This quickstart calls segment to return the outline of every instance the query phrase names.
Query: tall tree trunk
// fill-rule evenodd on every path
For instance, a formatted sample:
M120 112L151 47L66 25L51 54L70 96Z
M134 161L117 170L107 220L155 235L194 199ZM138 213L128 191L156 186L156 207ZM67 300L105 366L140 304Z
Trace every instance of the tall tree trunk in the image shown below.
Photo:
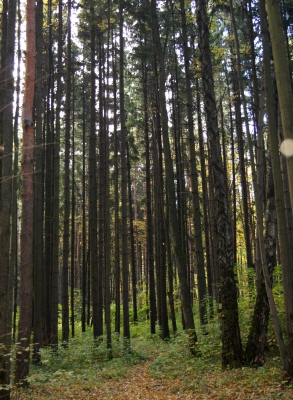
M120 285L121 285L120 257L120 234L121 226L119 208L120 199L119 192L119 160L120 144L117 129L118 121L117 116L118 112L117 101L117 82L117 71L115 58L113 55L113 60L112 64L113 70L113 92L114 122L113 120L114 130L114 198L114 212L115 220L114 225L115 227L114 232L115 230L114 259L114 269L115 303L115 332L120 333L120 322L121 318L120 311L120 305L121 301L120 297L121 289ZM113 35L112 37L112 45L113 43Z
M12 331L13 341L15 342L16 337L17 321L18 293L18 217L18 186L17 181L15 178L12 183L12 206L11 229L11 266L13 274L14 287L13 292L13 322ZM13 133L14 137L14 145L13 174L14 178L18 177L19 165L19 139L18 135L19 129L20 100L21 84L21 22L20 0L18 0L17 5L18 22L17 58L17 70L16 93L16 101Z
M86 226L87 228L86 219L86 120L85 115L86 111L85 106L85 86L84 79L85 75L84 70L84 64L83 66L82 75L83 78L82 93L82 153L83 158L82 165L82 246L83 250L82 261L82 321L82 332L86 332L86 310L87 288L87 241Z
M58 40L57 61L56 84L56 120L53 153L53 170L54 174L53 183L53 232L52 255L51 288L51 326L50 343L54 352L58 346L58 316L59 294L59 253L60 245L59 241L60 225L60 173L60 145L61 123L62 84L63 58L62 60L63 46L63 0L59 0L58 11Z
M239 42L232 0L230 0L230 10L235 44L236 56L236 61L235 63L233 54L231 58L234 65L233 69L237 73L234 73L233 83L234 99L236 119L236 130L238 142L238 148L240 168L241 181L243 205L244 217L244 232L246 247L246 258L248 271L253 270L252 251L250 239L250 230L248 202L248 195L246 174L245 167L245 160L242 127L241 106L241 102L244 109L245 118L247 121L246 104L242 88L243 84L240 69L241 64L239 46ZM250 292L252 289L252 283L249 279Z
M286 49L284 33L282 27L282 21L280 7L279 3L271 0L266 0L266 7L268 18L272 47L278 94L283 130L285 139L293 141L293 133L292 129L293 123L293 98L292 85L289 66ZM293 289L293 276L292 267L282 265L283 272L284 286L285 309L286 317L287 342L289 361L289 375L293 377ZM291 205L293 208L293 158L288 156L287 164L288 177L291 201Z
M92 20L90 37L91 55L91 88L90 111L90 124L89 147L89 226L89 242L90 262L91 284L92 313L93 331L94 339L97 339L101 333L101 324L98 318L99 306L98 288L97 245L97 178L96 151L96 70L95 72L96 64L96 42L95 38L96 34L96 27L94 22ZM91 2L90 8L93 18L95 15L93 2Z
M215 98L213 76L209 40L209 23L206 10L206 5L204 0L199 0L197 4L197 19L199 30L199 45L201 57L201 66L203 83L204 99L204 103L206 115L207 131L211 157L214 191L214 203L217 227L218 244L219 244L217 251L221 276L221 285L220 292L222 309L221 310L222 334L222 364L224 368L239 366L242 362L242 348L238 317L237 291L234 273L234 267L231 224L229 212L228 196L225 175L221 155L220 141Z
M189 343L191 354L197 354L198 350L198 344L194 321L187 275L186 251L182 246L182 242L178 228L178 222L176 204L176 199L174 183L174 175L172 158L168 133L168 119L165 95L165 87L166 77L164 61L164 55L161 48L159 27L155 0L151 0L152 27L155 56L157 56L159 61L158 71L159 73L159 101L161 117L163 145L164 149L166 184L166 189L168 200L169 214L172 237L180 284L180 289L181 301L185 324L189 337Z
M42 317L44 310L44 238L43 234L44 228L44 163L45 155L43 137L43 120L42 116L43 108L43 91L44 87L43 78L43 53L42 55L43 43L42 29L43 27L43 1L39 1L36 7L36 75L35 96L36 100L35 105L35 143L34 156L35 160L34 187L35 198L34 209L34 330L34 348L33 361L39 364L41 357L39 350L42 345L42 326L43 322Z
M189 161L190 165L190 174L192 194L192 200L193 218L195 242L196 267L197 275L199 309L200 321L203 325L206 321L206 306L205 297L207 293L204 265L204 259L202 238L201 223L200 207L199 203L198 174L196 163L195 148L193 117L193 104L191 88L190 67L190 58L187 43L188 42L186 17L184 4L184 0L180 0L180 7L182 27L183 50L184 54L185 77L186 91L186 101L188 124Z
M67 60L66 83L65 123L65 143L64 166L64 211L63 234L63 254L62 277L62 341L65 346L69 339L69 293L68 289L69 285L69 270L70 240L70 163L70 143L71 121L70 117L71 113L71 14L71 0L69 0L67 4L67 10L68 14L67 19ZM74 254L71 254L71 259L74 259ZM72 181L72 191L74 186Z
M132 292L133 316L133 321L136 322L138 318L137 313L137 280L136 265L135 248L134 243L135 235L134 237L133 214L133 206L131 186L131 169L129 144L127 142L127 169L128 189L129 209L130 231L130 235L131 257L131 270Z
M104 285L106 261L105 256L105 221L106 215L105 211L106 205L106 195L105 197L106 189L105 173L106 161L106 131L104 113L105 115L104 98L104 50L103 35L101 29L98 32L98 72L99 70L98 79L99 84L98 95L98 122L99 126L98 145L99 150L98 153L98 259L97 263L98 273L98 297L97 318L99 322L99 336L103 336L103 318L104 296Z
M277 109L274 103L274 94L271 71L271 63L270 44L265 4L265 0L260 0L259 5L261 24L263 48L265 85L266 99L266 104L268 116L269 135L274 186L275 194L275 201L277 217L277 221L278 235L281 255L282 269L290 270L291 260L289 249L290 247L286 228L287 224L286 221L285 204L283 192L280 158L278 148L278 142ZM280 335L280 327L275 325L275 331L278 342L280 342L279 348L284 368L286 372L292 375L292 371L289 365L288 357L282 341L279 337Z
M72 154L71 159L72 163L71 168L71 232L71 248L70 252L71 256L70 271L70 317L71 333L71 337L75 337L75 289L76 287L80 288L80 271L79 267L80 263L80 238L79 234L76 234L76 220L75 216L76 212L75 180L75 117L74 119L75 111L75 104L74 91L75 93L74 71L70 70L73 76L72 77L73 94L72 103L72 125L71 154ZM68 5L68 9L71 14L71 5ZM70 115L71 107L69 107L69 122L70 120ZM71 42L70 44L70 54L71 52ZM72 83L70 81L69 85ZM77 248L75 252L76 246Z
M263 365L265 361L265 351L267 344L267 334L270 309L264 281L262 273L261 278L258 288L250 330L246 347L246 359L250 364L259 365ZM268 158L267 175L267 198L266 221L266 256L269 274L271 283L272 283L272 278L273 270L276 264L276 211L274 197L274 189L272 171L270 160Z
M12 161L13 139L13 105L14 83L13 79L14 61L16 5L16 1L12 0L3 4L2 17L2 35L1 63L0 67L3 72L1 74L1 79L4 83L3 93L1 89L1 97L3 101L0 102L0 143L1 147L0 156L1 160L0 165L0 240L1 246L0 269L0 301L1 305L0 320L0 334L2 346L0 346L0 368L2 371L0 378L0 395L5 399L10 399L10 391L8 386L10 381L10 374L9 355L11 343L13 284L13 269L10 263L10 244L11 236L10 221L11 215Z
M155 333L156 307L156 297L154 283L154 242L153 240L154 236L152 212L152 203L151 180L150 143L149 136L148 113L148 102L147 85L148 81L147 64L145 60L142 60L142 79L143 93L144 115L144 130L145 148L146 152L145 157L145 165L146 177L145 176L146 205L146 258L149 282L151 290L149 294L150 306L150 325L151 333ZM157 158L154 161L154 169L157 165Z
M45 309L43 324L43 329L44 343L49 345L51 338L51 289L52 285L51 280L52 269L53 227L53 179L54 175L53 168L53 162L54 148L53 144L54 140L53 135L53 115L54 93L54 65L53 54L52 11L52 0L49 0L47 9L49 26L48 41L48 69L49 73L48 78L48 86L46 100L46 126L45 169L46 173L45 178L45 232L44 239L45 255L44 259L45 265L44 287L45 293L44 297Z
M109 148L109 121L106 117L109 107L109 101L110 95L108 89L106 95L107 100L104 100L105 104L105 175L105 230L104 234L105 252L105 316L106 332L108 355L109 360L113 358L112 349L111 306L111 288L110 284L111 274L111 233L110 202L110 177ZM109 88L110 70L110 37L111 33L110 24L110 17L111 1L109 0L108 3L108 22L107 45L107 50L106 55L107 61L106 84Z
M120 111L121 133L121 195L122 211L121 209L122 217L122 289L123 311L123 335L125 339L125 343L127 347L129 346L130 336L129 315L128 292L129 265L128 264L128 235L127 212L127 169L126 150L127 146L126 141L127 141L126 134L124 99L124 39L123 28L124 22L122 1L120 1L119 8L119 18L120 16L119 25L120 49L119 56L120 54L120 79L119 83L120 91Z
M162 166L162 148L161 139L160 122L157 87L156 62L155 57L153 61L154 77L154 93L153 93L155 105L152 115L153 123L152 135L153 159L153 164L154 176L160 177L155 184L153 182L153 194L154 198L153 213L154 213L153 226L160 226L162 219L161 207L163 207L162 195L163 191ZM153 257L151 253L146 253L149 257L147 264L147 284L149 303L149 316L151 333L156 333L156 322L158 318L157 307L158 300L157 297L155 281L155 272L161 269L160 247L161 245L160 236L161 227L153 233L155 246ZM149 241L147 245L152 246L151 241L153 241L153 237L148 237ZM148 213L152 209L151 202L147 211ZM152 217L147 215L147 219Z
M33 161L34 157L34 130L33 115L35 72L36 39L35 16L35 0L27 0L26 9L26 67L22 118L23 128L22 172L22 209L21 242L20 277L20 312L18 328L18 335L19 349L17 353L15 376L16 382L20 385L27 385L27 378L29 371L29 348L32 324L33 308L33 222L33 208L34 202L33 179L34 165Z
M233 211L231 211L232 218L232 224L233 246L233 253L234 265L237 261L237 215L236 192L236 163L235 152L234 129L234 121L231 102L229 102L229 115L230 135L231 151L232 173L231 180L232 178L232 186L231 190L232 192L231 196L233 207ZM226 82L228 89L228 95L230 99L231 96L228 79L228 74L226 66L225 67Z
M209 311L211 318L213 315L213 299L217 299L216 290L219 282L216 275L214 270L213 255L213 247L211 244L211 230L209 224L209 203L207 182L206 165L206 160L204 146L203 129L202 124L201 107L199 87L198 78L196 80L196 96L197 108L198 134L200 161L201 170L202 190L203 212L203 221L205 242L206 256L206 265L208 286L209 304Z
M149 270L150 313L155 313L150 315L151 323L157 320L162 330L162 337L169 334L168 324L166 312L166 282L163 280L166 280L166 229L165 231L166 220L164 206L163 162L163 154L161 136L159 107L157 98L156 101L156 110L153 114L154 123L153 140L153 144L154 176L158 177L153 184L154 208L154 223L158 228L155 232L155 264ZM157 285L155 285L155 277L154 271L156 271ZM157 85L155 85L156 97L158 96ZM157 294L155 291L155 286L157 287ZM156 75L156 66L154 69Z

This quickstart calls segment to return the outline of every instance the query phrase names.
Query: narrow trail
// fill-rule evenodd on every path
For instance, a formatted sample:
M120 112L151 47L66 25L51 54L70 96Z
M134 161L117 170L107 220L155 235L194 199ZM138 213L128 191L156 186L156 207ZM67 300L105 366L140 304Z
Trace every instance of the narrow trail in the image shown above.
M147 370L149 362L144 363L133 367L128 377L114 382L108 381L100 387L96 394L98 395L97 399L106 399L129 400L187 400L196 398L194 394L182 393L176 393L176 387L180 386L180 382L176 385L177 381L163 380L159 380L151 377Z
M147 370L151 361L147 361L139 365L136 365L130 368L127 377L118 379L108 379L97 387L93 386L92 388L84 387L80 383L77 385L69 385L64 387L50 385L46 385L41 392L39 385L37 388L32 384L28 389L22 390L13 389L11 400L42 400L47 399L62 400L69 399L82 400L93 399L102 400L106 399L121 400L189 400L199 398L190 393L175 393L183 387L178 380L160 380L151 377Z
M63 377L61 384L57 377L44 385L32 383L30 387L24 390L18 389L13 389L11 397L11 400L43 400L47 399L58 400L67 400L71 399L78 400L194 400L235 400L239 399L244 400L265 400L272 399L293 400L293 387L283 387L278 383L270 382L265 385L256 385L251 382L251 384L241 377L241 371L228 371L224 376L213 372L205 372L192 376L185 377L194 383L192 392L188 391L181 379L160 379L152 377L148 370L151 360L148 360L141 364L130 367L125 377L117 379L105 375L103 383L98 377L96 386L94 380L90 382L77 379L74 384L72 379L66 383Z

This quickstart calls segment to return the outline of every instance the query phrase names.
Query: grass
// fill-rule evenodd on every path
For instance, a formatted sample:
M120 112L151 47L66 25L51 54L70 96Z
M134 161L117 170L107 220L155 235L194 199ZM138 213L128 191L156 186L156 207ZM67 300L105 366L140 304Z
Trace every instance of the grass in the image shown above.
M206 329L202 331L197 320L196 328L201 356L194 359L189 352L187 336L182 330L178 321L179 331L168 340L163 341L158 333L154 335L150 334L149 323L144 320L144 313L140 313L140 322L131 325L131 342L130 351L125 348L123 338L115 332L112 336L112 357L111 359L104 339L94 342L91 328L84 333L81 332L80 324L76 322L75 337L71 339L67 347L59 346L58 352L52 352L50 348L41 349L42 357L42 365L31 365L29 379L30 387L25 389L13 388L11 398L20 400L29 399L39 400L54 397L60 399L131 399L215 399L293 399L293 388L283 380L281 363L272 328L269 328L268 341L271 349L264 366L257 368L243 366L242 368L223 371L221 365L221 340L220 325L217 316L209 323ZM243 345L245 346L253 305L240 296L239 303L239 315ZM283 309L282 297L276 299ZM153 390L143 395L144 391L151 386ZM131 386L136 387L136 395L131 392ZM281 313L281 321L284 325L284 319Z
M91 393L106 387L107 382L111 382L109 398L133 399L129 394L124 397L114 397L115 382L119 382L119 392L137 366L144 365L149 378L163 382L170 392L171 399L173 391L177 396L191 394L195 399L224 398L222 399L251 398L293 399L293 389L289 386L282 385L281 363L278 354L275 350L269 354L265 365L260 368L251 368L245 367L235 370L223 371L221 367L221 347L219 323L216 319L208 325L208 334L201 333L199 326L197 330L202 356L197 358L192 357L189 352L186 335L182 330L166 341L162 341L159 334L153 335L149 334L149 326L147 322L141 322L131 327L131 351L125 351L123 340L119 335L113 333L113 358L109 359L105 341L94 343L91 330L83 334L78 328L75 338L71 339L68 348L60 346L57 353L53 353L49 348L42 349L42 366L32 365L30 371L30 389L12 390L12 399L37 399L50 398L52 391L56 393L56 399L62 393L68 393L61 398L108 398L105 391L102 397L86 397L69 393ZM164 397L152 397L160 399Z

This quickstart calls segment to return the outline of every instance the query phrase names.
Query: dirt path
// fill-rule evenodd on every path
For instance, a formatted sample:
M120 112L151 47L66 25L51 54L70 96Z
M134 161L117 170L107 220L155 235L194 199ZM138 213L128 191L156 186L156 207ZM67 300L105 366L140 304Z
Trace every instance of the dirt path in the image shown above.
M144 363L131 368L127 377L119 379L108 379L97 387L93 386L93 388L84 387L80 384L76 385L69 385L65 387L55 386L46 384L41 391L40 385L36 386L32 383L29 389L19 390L14 389L12 393L11 400L38 400L51 399L58 400L73 399L78 400L95 399L102 400L106 399L125 400L186 400L195 399L194 394L186 393L176 393L176 387L180 389L180 382L175 380L173 381L155 379L150 376L147 370L150 361Z
M165 380L160 380L152 378L147 371L147 369L149 362L132 367L129 377L114 382L108 381L97 391L98 399L133 400L181 400L195 399L194 394L181 393L176 393L176 388L177 384L180 385L180 382Z
M36 386L33 381L29 389L21 390L13 390L11 400L43 400L47 399L60 400L67 400L71 399L78 400L166 400L233 400L240 399L245 400L254 399L263 400L274 399L293 400L293 387L288 387L284 388L278 383L271 382L268 384L254 385L241 378L241 371L229 371L225 376L226 380L222 380L224 376L211 372L204 372L196 376L189 377L195 384L192 393L184 388L184 383L178 379L156 379L151 376L148 371L148 367L151 362L149 360L141 364L131 367L127 373L126 377L118 379L110 379L108 375L105 381L95 386L95 382L91 382L91 385L85 384L80 380L73 384L71 379L67 385L63 378L61 385L57 378L54 386L54 380L47 382L43 387L39 382Z

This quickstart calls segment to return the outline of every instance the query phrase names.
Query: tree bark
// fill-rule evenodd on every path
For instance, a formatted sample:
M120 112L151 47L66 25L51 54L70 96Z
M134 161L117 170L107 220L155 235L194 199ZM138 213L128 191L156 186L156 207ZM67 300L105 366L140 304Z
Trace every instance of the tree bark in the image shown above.
M286 49L284 31L283 33L281 13L279 2L271 0L266 0L266 7L268 18L272 47L278 94L283 130L285 139L293 140L293 115L292 111L293 107L293 98L292 85L288 59ZM284 290L285 306L286 320L287 342L289 361L289 375L293 377L293 289L293 273L291 267L282 265L284 282ZM287 159L287 168L291 203L293 208L293 156Z
M180 0L181 23L182 27L183 50L184 56L185 75L186 95L186 103L188 123L188 135L189 153L190 173L192 196L193 222L194 226L194 240L195 246L196 266L198 290L199 313L201 325L207 322L205 295L207 294L204 261L203 245L202 240L200 207L199 202L198 173L196 163L194 131L193 116L193 104L191 88L190 67L189 68L190 58L187 44L188 40L187 33L187 27L184 0Z
M291 259L289 250L290 248L286 227L287 225L286 221L285 204L283 190L281 170L281 166L278 148L278 137L277 133L278 129L277 124L277 111L276 106L274 103L274 92L272 83L271 68L271 58L269 42L269 34L266 15L265 0L259 0L259 6L261 21L263 48L265 85L266 97L266 104L268 116L270 146L275 195L275 201L277 217L277 223L281 257L282 267L284 271L291 269ZM292 368L290 365L292 361L290 362L283 343L282 338L279 338L280 334L280 329L277 325L275 329L277 339L280 343L279 348L281 355L284 370L292 376ZM286 276L284 273L284 283L286 280ZM289 359L290 357L290 346L289 349ZM286 312L286 319L288 316Z
M209 41L209 33L208 20L205 1L199 0L197 4L197 19L199 30L199 45L201 57L201 65L207 128L207 133L211 158L211 164L213 177L214 193L214 205L216 218L218 243L218 256L221 278L220 296L221 298L222 346L222 364L224 368L228 367L233 368L241 365L242 361L242 348L238 316L237 291L234 273L234 267L231 224L229 212L228 196L225 175L221 156L219 132L217 117L217 112L215 99L213 75Z
M16 1L3 2L2 17L2 31L0 75L3 88L0 93L1 97L0 106L0 144L2 149L0 152L0 240L1 246L0 269L0 302L1 306L0 315L0 335L2 346L0 346L0 369L4 371L0 377L0 397L6 399L10 399L10 391L8 386L10 382L10 364L8 355L11 349L12 318L13 292L13 266L10 261L10 250L11 230L10 226L12 191L12 161L13 139L13 105L14 83L13 77L14 61L16 6Z
M89 249L90 255L91 287L93 333L94 339L98 339L102 332L101 322L98 317L99 315L98 279L98 272L97 259L98 255L97 248L97 177L96 140L96 60L96 26L92 20L90 37L91 55L91 88L90 111L90 124L89 147ZM91 2L90 8L93 19L95 15L93 2Z
M198 345L191 303L190 293L187 276L186 259L186 252L182 245L182 241L180 235L180 230L178 230L178 223L174 182L174 175L172 158L168 133L168 118L166 106L165 87L166 78L165 74L164 55L161 48L159 26L157 17L156 0L151 0L152 27L154 48L155 54L158 58L159 62L158 68L159 72L159 101L161 117L162 131L162 135L164 150L166 185L166 190L168 201L170 224L172 235L172 239L180 284L180 293L185 325L187 331L189 335L189 346L192 354L198 354Z
M258 287L253 316L247 343L245 355L248 363L252 365L263 365L265 361L265 352L267 344L267 334L270 309L264 281L262 273ZM274 197L274 188L271 164L269 157L267 168L267 191L266 228L266 236L265 240L266 244L266 256L270 281L272 284L272 276L274 268L276 264L276 227L276 211Z
M66 83L65 123L65 141L64 164L64 211L63 234L63 254L62 277L62 339L63 345L67 345L69 338L69 301L68 297L69 293L68 289L69 285L69 274L70 234L69 229L70 231L70 142L71 120L70 118L71 114L71 36L71 27L70 23L71 17L70 15L71 11L71 4L69 0L67 10L68 14L67 19L67 32L68 36L67 41L67 60ZM74 254L71 254L71 258L74 258ZM74 187L73 183L71 187Z
M15 372L15 379L17 384L23 386L27 385L27 378L29 371L29 348L32 324L33 308L33 223L34 209L33 211L34 199L33 181L34 163L34 132L33 113L35 74L36 41L35 18L35 0L27 0L26 9L26 58L25 79L22 120L23 126L22 174L22 213L21 236L20 283L20 295L19 299L20 307L20 312L18 328L18 343L19 348L17 354Z
M126 148L126 140L127 142L126 133L125 117L124 98L124 41L123 26L124 22L122 1L120 1L119 8L119 15L120 19L119 24L120 50L120 111L121 133L121 191L122 213L122 289L123 311L123 335L125 339L126 348L129 346L130 336L129 315L128 292L128 279L129 275L128 254L128 235L127 212L127 171Z

